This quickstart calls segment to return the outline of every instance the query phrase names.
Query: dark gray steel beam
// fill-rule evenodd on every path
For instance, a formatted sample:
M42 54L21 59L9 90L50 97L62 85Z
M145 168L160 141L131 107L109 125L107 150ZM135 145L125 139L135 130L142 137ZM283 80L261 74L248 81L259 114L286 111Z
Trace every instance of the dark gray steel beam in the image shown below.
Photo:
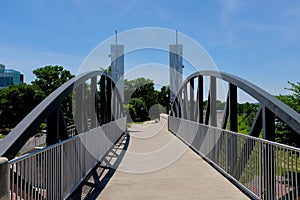
M96 90L95 105L96 103L95 107L97 116L97 125L98 127L101 123L100 108L100 98L101 100L100 92L100 76L96 76L99 77L99 80L97 77L97 86Z
M49 116L47 119L46 124L47 122L46 133L47 135L46 142L48 146L56 143L59 142L59 114L58 109L55 109Z
M276 197L275 178L275 157L274 155L275 151L272 145L265 145L263 151L264 152L263 156L264 168L263 167L264 173L264 184L265 194L264 194L266 199L275 199ZM275 117L274 113L264 106L262 109L263 130L263 138L267 140L274 141L275 139Z
M175 100L175 116L177 117L181 117L181 111L179 99L178 98L180 97L176 97Z
M111 98L112 104L112 120L113 120L117 119L116 114L116 96L114 91L115 87L114 83L112 81L112 88L111 92L112 92Z
M85 102L84 85L86 83L83 83L79 85L75 88L75 121L76 129L77 133L84 131L85 127L85 111L84 106Z
M208 97L207 104L205 118L205 125L208 125L209 123L210 115L211 105L210 100L211 102L211 97L209 96L211 96L209 92Z
M178 107L178 116L179 118L183 118L183 112L182 108L183 110L182 102L183 104L182 94L182 90L183 89L179 90L179 92L176 98L177 99Z
M116 119L119 119L121 117L120 112L120 103L118 100L116 103Z
M187 89L187 84L185 84L183 92L184 96L183 101L183 117L184 119L188 119L188 109L187 111L188 107L187 104L188 104Z
M171 116L177 117L177 111L176 113L177 109L176 111L177 107L176 100L178 98L175 98L173 103L171 107L170 113L170 117Z
M239 161L236 167L234 174L237 180L239 180L244 170L253 151L256 143L251 140L246 140L246 141L242 149ZM251 129L249 133L250 136L258 137L262 129L262 107L260 106L256 114L254 121L253 121Z
M192 121L196 120L194 118L194 111L195 113L194 107L194 103L195 105L194 100L194 78L193 78L191 79L190 80L190 120Z
M105 93L106 95L105 88L106 90L105 83L105 76L101 76L100 81L100 125L105 124L106 122L106 98L104 97L106 97Z
M83 130L81 131L85 131L88 130L88 112L87 101L88 93L86 81L83 85L82 83L82 100L80 101L81 103L82 113L81 111L82 119L81 117L82 123L81 121Z
M229 113L229 91L228 93L226 103L224 111L224 115L221 123L221 127L222 129L226 129ZM216 152L217 152L215 156L216 160L216 164L217 163L219 162L220 152L219 153L220 148L223 144L224 143L223 138L224 137L219 137L214 148Z
M229 116L230 122L229 127L230 131L237 132L238 132L238 124L237 107L237 87L234 85L230 83L229 84L229 109L230 107Z
M263 138L268 140L273 141L275 140L275 116L272 111L268 109L268 108L264 106L263 109L262 115L263 123Z
M237 104L237 87L234 85L230 83L229 84L229 127L230 131L237 132L238 132ZM236 166L238 154L237 156L237 137L234 135L232 135L228 142L230 142L229 143L231 147L228 151L228 155L227 155L230 161L230 173L233 174L234 170L233 166Z
M112 97L111 99L112 95L112 90L111 92L112 88L111 79L107 78L106 79L106 85L107 83L106 88L107 88L106 93L106 100L107 114L107 118L106 123L110 122L112 119L112 103L111 105L112 101L111 103Z
M222 120L221 128L224 129L226 129L228 120L229 112L229 103L230 105L229 100L229 93L228 93L225 106L223 119Z
M90 108L91 106L90 111L89 117L91 121L91 128L95 128L98 124L97 112L98 108L97 95L97 76L91 78L91 85Z
M262 106L260 106L257 112L253 122L252 125L252 126L249 133L250 136L259 137L259 135L262 129Z
M197 107L198 105L199 117L199 123L203 124L203 107L204 109L203 103L204 105L203 100L203 76L198 76L198 103Z
M210 78L210 125L216 127L217 127L217 121L216 104L216 78L212 76Z
M63 111L61 107L58 108L59 120L59 140L62 141L68 138L69 137L67 132L67 128L66 121L65 122Z

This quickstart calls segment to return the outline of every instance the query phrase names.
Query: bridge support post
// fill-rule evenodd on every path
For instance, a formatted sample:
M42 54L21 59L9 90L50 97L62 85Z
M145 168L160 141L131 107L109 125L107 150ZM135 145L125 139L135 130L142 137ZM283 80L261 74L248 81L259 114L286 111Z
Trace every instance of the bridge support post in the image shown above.
M105 124L106 122L106 100L105 95L106 97L105 93L106 95L105 88L106 90L105 84L106 80L105 82L105 76L101 76L100 81L100 125Z
M275 184L276 180L275 173L275 151L273 146L269 144L265 144L264 146L263 153L263 175L264 199L276 199L276 191ZM264 106L263 109L262 115L263 123L263 138L270 141L274 141L275 137L275 116L269 109Z
M194 121L194 79L191 79L190 82L190 120L193 121Z
M95 128L97 126L98 122L97 113L98 109L97 86L97 76L91 78L91 88L90 105L90 112L88 117L90 118L91 122L91 128Z
M107 101L106 107L107 105L107 122L113 121L112 120L112 101L111 103L112 99L112 93L111 88L112 90L112 85L111 80L107 78L106 82L107 84L106 88L107 87L106 95Z
M79 133L84 131L87 130L87 119L86 115L87 115L86 111L86 107L85 88L85 83L82 83L75 88L75 109L75 123L77 132Z
M229 84L229 120L230 118L229 127L230 131L237 132L238 132L237 113L237 87L234 85L230 83ZM229 161L229 171L231 175L233 175L237 162L237 140L236 136L232 135L228 142L231 147L228 152L227 156Z
M179 96L176 98L175 99L177 104L175 105L177 105L178 113L177 117L182 118L183 118L183 103L182 94L182 90L180 90L178 94Z
M183 91L183 97L184 95L183 102L183 117L184 119L188 119L188 104L187 89L187 84L185 84Z
M210 118L211 126L217 127L217 123L216 106L216 77L211 77L210 80Z
M68 138L66 125L64 119L62 110L60 106L54 110L49 116L47 119L47 137L46 142L48 146L56 143L60 141Z
M115 89L116 87L114 83L112 81L111 83L111 94L112 108L111 115L112 115L111 119L114 120L118 118L116 112L117 111L116 104L116 98Z
M199 117L199 123L202 124L203 124L203 76L198 76L198 103L197 107L198 105Z
M5 200L9 199L9 172L8 159L4 157L0 157L0 178L1 176L0 183L0 200Z

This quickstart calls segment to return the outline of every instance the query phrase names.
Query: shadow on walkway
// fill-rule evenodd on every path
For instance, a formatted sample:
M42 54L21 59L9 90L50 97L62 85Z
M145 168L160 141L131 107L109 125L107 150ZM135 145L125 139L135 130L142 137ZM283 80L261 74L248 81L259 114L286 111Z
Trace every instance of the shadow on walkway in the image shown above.
M89 199L96 199L101 193L115 172L122 160L125 154L129 144L130 139L130 135L126 132L118 141L108 152L104 157L95 167L83 182L68 199L74 200Z

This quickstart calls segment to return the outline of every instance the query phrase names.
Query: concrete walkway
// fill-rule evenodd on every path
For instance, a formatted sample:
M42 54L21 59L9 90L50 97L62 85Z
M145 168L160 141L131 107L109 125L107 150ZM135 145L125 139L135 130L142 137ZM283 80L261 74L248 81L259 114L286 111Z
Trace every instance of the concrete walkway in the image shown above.
M215 170L200 157L166 129L166 121L160 121L159 123L134 125L129 129L129 133L106 158L97 171L90 179L86 185L80 190L81 194L81 199L98 199L111 200L120 199L124 200L141 199L150 199L148 200L158 199L235 199L239 200L248 198L225 178ZM93 188L89 187L94 184Z

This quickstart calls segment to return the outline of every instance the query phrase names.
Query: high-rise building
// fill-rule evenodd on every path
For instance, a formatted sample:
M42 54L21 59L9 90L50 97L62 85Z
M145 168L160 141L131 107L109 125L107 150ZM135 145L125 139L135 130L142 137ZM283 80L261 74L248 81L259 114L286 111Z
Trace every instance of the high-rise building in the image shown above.
M175 99L177 92L179 92L179 90L182 84L183 64L182 53L183 55L183 45L181 44L176 44L171 44L169 47L169 51L170 71L170 102L173 103Z
M0 65L0 89L7 87L11 85L17 85L23 83L24 78L23 74L22 74L18 71L11 69L5 69L5 65L1 64Z
M112 45L111 46L111 66L112 78L115 82L121 96L122 101L124 101L124 45L114 44Z

